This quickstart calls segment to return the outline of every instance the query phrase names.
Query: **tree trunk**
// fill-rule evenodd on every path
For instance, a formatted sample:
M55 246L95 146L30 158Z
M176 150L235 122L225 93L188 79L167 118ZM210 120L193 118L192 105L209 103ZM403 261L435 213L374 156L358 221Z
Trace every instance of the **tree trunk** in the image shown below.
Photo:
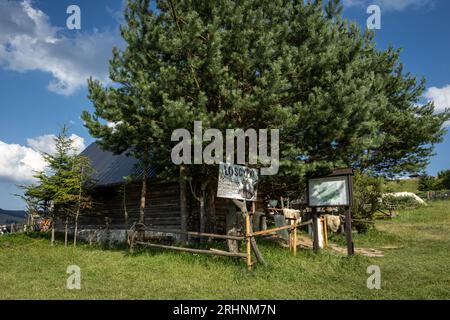
M256 241L254 237L251 237L250 241L251 243L252 248L258 261L259 262L263 264L264 266L268 266L260 251L257 245ZM232 200L233 202L241 211L243 219L245 220L247 214L248 215L250 214L249 213L246 206L246 202L244 201L245 202L238 200ZM253 232L252 227L252 223L250 223L249 228L249 230L245 230L249 233L252 234Z
M146 202L147 182L147 175L148 165L146 164L145 163L144 168L142 180L141 198L140 201L140 215L139 222L143 224L145 224L145 210Z
M123 194L123 202L124 216L125 234L125 242L127 241L128 237L128 221L129 217L127 209L126 197L126 193L127 189L126 190L126 185L124 185Z
M229 235L238 235L238 216L236 212L236 208L234 204L230 203L228 207L228 210L226 218L226 234ZM228 241L227 239L227 244L229 252L239 253L239 245L238 241L229 239Z
M200 204L200 232L204 233L205 231L205 199L204 192L201 193L203 193L199 200Z
M66 216L65 225L65 247L67 247L68 241L68 219Z
M215 204L215 193L213 189L211 188L209 189L210 203L209 208L208 219L209 229L210 233L217 233L216 224Z
M76 213L75 217L74 236L74 241L73 243L74 247L76 246L77 242L78 222L78 220L81 208L82 197L83 177L83 171L84 173L83 167L81 167L80 178L79 191L78 200L78 204Z
M208 180L205 180L205 181L201 183L201 188L200 207L200 232L205 232L206 230L206 190L209 183Z
M180 165L180 178L179 182L180 188L180 209L181 227L181 231L183 232L187 232L187 221L188 217L187 206L187 192L186 173L186 169L184 165ZM187 241L187 235L182 233L181 238L181 243L186 245Z
M77 212L75 218L74 235L74 244L73 242L74 247L76 246L77 242L77 238L78 224L78 220L80 209L80 208L78 205Z

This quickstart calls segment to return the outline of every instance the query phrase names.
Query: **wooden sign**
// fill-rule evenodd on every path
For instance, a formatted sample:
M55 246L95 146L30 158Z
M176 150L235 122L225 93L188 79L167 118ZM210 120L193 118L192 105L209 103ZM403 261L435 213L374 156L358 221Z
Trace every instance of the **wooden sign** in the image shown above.
M335 170L328 176L309 179L307 191L308 205L312 208L314 237L313 247L314 251L319 251L319 221L317 208L322 207L345 207L345 228L348 256L354 255L354 246L352 236L352 222L351 209L353 202L352 177L354 174L353 169L349 168L344 169L339 169Z
M257 197L258 170L243 166L224 163L219 163L219 171L218 188L217 197L251 201L256 201Z

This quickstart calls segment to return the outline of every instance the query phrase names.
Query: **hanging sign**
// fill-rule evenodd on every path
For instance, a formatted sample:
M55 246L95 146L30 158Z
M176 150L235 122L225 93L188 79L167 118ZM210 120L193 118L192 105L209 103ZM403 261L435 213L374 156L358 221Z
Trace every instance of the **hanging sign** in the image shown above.
M224 163L219 163L219 173L217 197L251 201L256 201L257 197L258 170L239 165L235 165Z

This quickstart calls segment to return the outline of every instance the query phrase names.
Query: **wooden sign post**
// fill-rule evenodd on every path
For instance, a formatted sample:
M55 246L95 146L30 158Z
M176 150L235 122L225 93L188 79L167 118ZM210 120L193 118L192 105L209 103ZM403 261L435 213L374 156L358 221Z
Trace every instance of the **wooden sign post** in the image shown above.
M330 175L322 177L312 178L308 180L307 196L308 202L308 206L312 208L313 230L314 241L313 246L315 252L319 251L319 228L317 208L338 207L343 207L345 210L345 227L348 257L354 255L354 246L352 237L351 216L351 210L353 201L352 178L354 174L352 169L339 169L332 172Z
M251 223L252 215L254 212L256 207L254 203L257 199L258 170L243 166L224 163L220 163L219 168L219 175L218 182L217 197L224 198L233 199L234 204L240 208L245 220L246 262L248 270L252 270L252 245L255 252L257 259L265 264L262 256L256 246ZM250 213L247 209L247 201L252 202L252 209Z
M318 252L320 248L319 245L319 235L318 214L317 209L318 208L314 207L312 209L313 228L313 248L314 252Z

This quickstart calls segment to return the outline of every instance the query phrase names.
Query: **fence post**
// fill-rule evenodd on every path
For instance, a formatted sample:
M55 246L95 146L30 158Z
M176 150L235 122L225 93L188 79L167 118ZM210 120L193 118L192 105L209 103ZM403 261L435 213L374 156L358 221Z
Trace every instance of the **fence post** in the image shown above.
M250 216L248 212L247 212L245 216L246 230L246 255L247 267L249 271L252 269L251 252L251 242L250 223Z

